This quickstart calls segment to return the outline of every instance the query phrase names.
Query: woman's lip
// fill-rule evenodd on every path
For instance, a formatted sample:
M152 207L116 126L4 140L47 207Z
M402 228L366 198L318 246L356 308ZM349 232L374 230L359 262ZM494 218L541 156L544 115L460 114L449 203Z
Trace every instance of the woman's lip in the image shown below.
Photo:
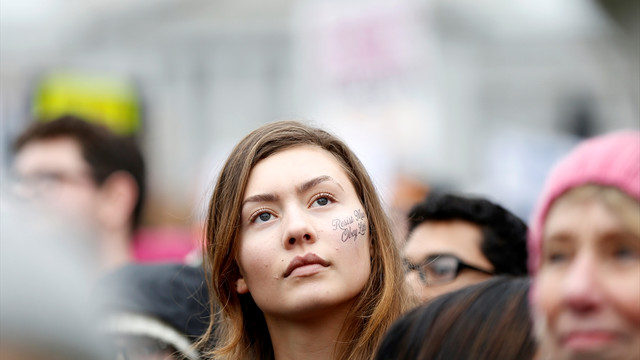
M562 344L566 347L575 350L587 350L601 347L614 341L618 338L618 334L616 332L607 330L582 330L568 333L562 337Z
M291 277L305 277L313 275L325 268L325 267L320 264L309 264L303 266L297 267L288 275Z
M313 253L308 253L303 256L297 256L291 261L283 274L284 279L285 278L291 275L293 271L299 268L305 268L300 270L296 271L297 274L304 273L310 273L305 275L310 275L316 271L314 270L319 270L319 267L314 267L309 265L319 265L322 267L327 267L331 264L319 256Z

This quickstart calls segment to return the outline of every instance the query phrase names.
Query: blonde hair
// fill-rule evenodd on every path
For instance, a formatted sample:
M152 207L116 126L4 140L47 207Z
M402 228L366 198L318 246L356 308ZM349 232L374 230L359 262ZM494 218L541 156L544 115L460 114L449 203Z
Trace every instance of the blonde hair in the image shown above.
M205 265L211 269L212 277L208 280L212 313L220 306L220 311L213 317L201 344L215 342L216 347L205 352L214 359L273 359L273 350L264 316L249 294L239 296L234 286L240 275L236 257L239 246L242 201L251 170L260 161L280 151L302 145L315 145L331 153L345 170L368 217L372 251L371 275L346 318L334 349L334 358L339 359L371 359L383 335L392 322L412 304L405 289L403 270L398 250L392 234L392 228L371 180L365 169L352 151L339 139L323 130L294 121L282 121L264 125L250 133L238 143L225 163L219 176L210 201L205 228Z
M552 208L560 203L571 202L578 202L592 200L602 203L615 216L619 219L624 227L636 236L640 237L640 202L615 187L591 184L587 184L572 189L563 194L555 200L551 207Z

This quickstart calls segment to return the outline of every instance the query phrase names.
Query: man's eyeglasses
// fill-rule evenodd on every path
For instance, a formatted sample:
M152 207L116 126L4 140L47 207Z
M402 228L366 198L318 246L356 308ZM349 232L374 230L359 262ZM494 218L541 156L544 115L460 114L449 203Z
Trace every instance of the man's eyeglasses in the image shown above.
M469 269L490 275L494 275L494 272L471 265L464 262L455 256L450 254L440 254L430 256L418 264L413 264L406 260L404 260L407 271L417 271L423 283L428 286L444 284L453 281L463 269Z
M92 174L88 171L67 172L59 171L39 171L32 174L21 176L15 173L13 179L14 190L21 194L41 195L58 187L64 184L72 184L76 185L95 184Z

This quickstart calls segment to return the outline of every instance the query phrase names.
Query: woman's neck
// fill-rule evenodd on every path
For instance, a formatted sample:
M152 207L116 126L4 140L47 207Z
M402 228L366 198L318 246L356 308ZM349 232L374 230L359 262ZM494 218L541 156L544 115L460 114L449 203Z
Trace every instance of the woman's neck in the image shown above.
M265 315L266 322L268 327L273 347L276 360L289 360L298 359L321 360L333 359L335 355L334 352L338 337L346 319L350 307L343 307L340 309L329 310L322 315L303 319L295 319L269 316Z

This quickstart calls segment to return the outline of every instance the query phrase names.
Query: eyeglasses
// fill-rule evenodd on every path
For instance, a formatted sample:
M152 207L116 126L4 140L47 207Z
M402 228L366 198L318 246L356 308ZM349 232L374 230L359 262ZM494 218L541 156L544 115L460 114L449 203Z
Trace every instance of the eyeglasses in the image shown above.
M418 264L414 264L406 260L404 260L407 271L417 271L423 283L428 286L444 284L453 281L459 274L462 269L469 269L490 275L494 275L494 272L488 270L482 269L464 262L455 256L450 254L436 254L428 257Z
M74 184L78 185L85 184L95 184L92 176L89 171L80 171L73 173L67 173L59 171L41 171L31 174L22 176L15 174L13 180L14 184L14 188L18 193L25 194L41 195L46 192L54 189L64 184Z

